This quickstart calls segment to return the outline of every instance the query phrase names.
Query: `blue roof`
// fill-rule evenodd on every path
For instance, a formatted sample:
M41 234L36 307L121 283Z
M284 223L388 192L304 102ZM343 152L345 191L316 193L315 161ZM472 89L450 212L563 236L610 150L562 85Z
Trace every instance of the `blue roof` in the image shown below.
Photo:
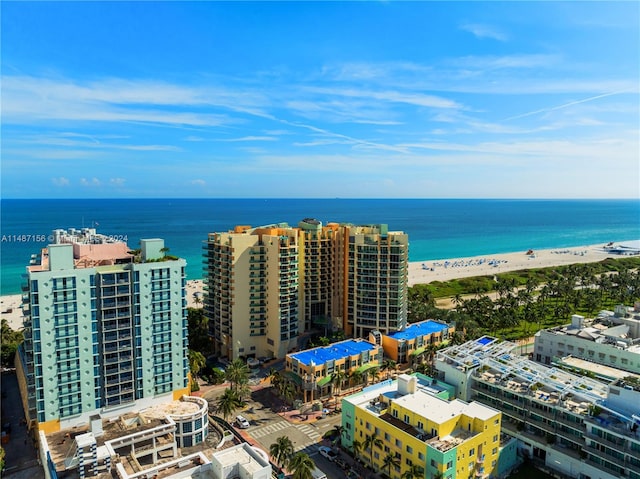
M444 324L430 320L427 320L422 322L409 324L406 329L391 333L387 336L397 340L412 340L418 337L427 335L448 329L448 326Z
M331 360L336 360L352 356L358 355L364 351L372 351L376 349L374 345L365 341L348 340L332 344L328 346L311 349L292 354L290 356L306 366L310 366L312 361L316 365L320 365Z

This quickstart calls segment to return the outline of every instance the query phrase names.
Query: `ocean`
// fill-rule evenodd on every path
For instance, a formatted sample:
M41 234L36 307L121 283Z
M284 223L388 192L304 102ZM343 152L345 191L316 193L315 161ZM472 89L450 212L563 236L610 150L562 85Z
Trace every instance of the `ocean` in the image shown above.
M337 199L165 199L1 200L0 247L1 283L0 291L2 295L19 293L26 265L32 253L38 253L53 230L94 226L102 233L126 239L131 248L137 248L140 238L163 238L171 254L185 258L188 262L187 273L189 280L203 277L202 248L209 232L227 231L237 225L256 226L284 222L294 227L303 218L313 217L323 222L347 222L355 224L388 224L391 231L403 231L410 236L410 261L423 261L551 248L557 248L640 239L640 200L514 200L420 199Z

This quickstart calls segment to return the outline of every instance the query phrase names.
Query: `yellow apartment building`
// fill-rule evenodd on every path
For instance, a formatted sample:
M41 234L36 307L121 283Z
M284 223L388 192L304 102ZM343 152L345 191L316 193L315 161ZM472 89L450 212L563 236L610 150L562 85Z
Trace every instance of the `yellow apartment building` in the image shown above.
M449 400L453 395L453 387L424 376L403 374L393 381L384 381L342 400L342 425L345 431L343 445L352 450L357 449L359 458L376 471L384 472L393 479L397 479L413 466L420 469L424 478L441 477L446 479L465 478L484 478L497 474L501 443L501 412L485 405L475 402L468 403L457 399Z

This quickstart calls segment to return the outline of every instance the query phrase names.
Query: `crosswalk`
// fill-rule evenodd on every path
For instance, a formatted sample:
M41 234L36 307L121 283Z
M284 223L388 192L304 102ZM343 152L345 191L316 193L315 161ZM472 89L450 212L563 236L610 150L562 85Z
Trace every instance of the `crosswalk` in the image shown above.
M299 432L305 435L309 440L302 444L298 444L299 448L316 449L318 448L317 441L321 438L321 434L317 431L315 427L305 424L293 425L285 419L274 423L258 427L249 431L250 436L259 441L261 438L272 435L290 428L294 428Z

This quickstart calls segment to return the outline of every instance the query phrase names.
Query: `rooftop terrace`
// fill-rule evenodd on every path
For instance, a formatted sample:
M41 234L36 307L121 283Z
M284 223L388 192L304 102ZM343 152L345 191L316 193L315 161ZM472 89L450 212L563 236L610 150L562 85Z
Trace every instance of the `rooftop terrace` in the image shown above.
M477 370L476 374L480 377L492 378L496 381L511 380L511 384L516 392L522 392L536 384L543 385L562 395L569 393L582 397L595 403L602 403L607 398L607 385L596 380L564 371L558 368L544 366L516 354L512 351L518 346L514 343L497 341L492 338L484 337L476 340L441 350L437 354L437 360L452 365L462 371L468 371Z

